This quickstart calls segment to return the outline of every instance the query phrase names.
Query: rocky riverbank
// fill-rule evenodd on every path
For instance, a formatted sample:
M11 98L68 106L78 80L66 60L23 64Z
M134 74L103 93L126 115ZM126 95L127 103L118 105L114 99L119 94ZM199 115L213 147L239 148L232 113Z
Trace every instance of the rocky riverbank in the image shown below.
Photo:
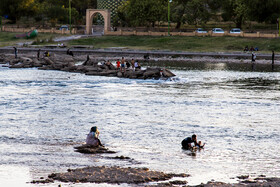
M168 174L161 172L151 171L147 168L132 168L110 167L103 166L99 167L93 167L89 167L76 169L68 169L66 173L53 173L48 176L48 179L39 181L32 181L32 183L50 183L56 181L78 183L105 183L118 184L122 183L133 184L138 184L142 183L142 184L150 182L163 181L168 180L174 177L187 177L187 174Z
M194 186L187 185L187 179L190 175L182 173L183 174L166 173L155 171L151 171L147 168L133 168L129 167L127 168L115 167L117 166L109 167L103 166L97 167L93 166L89 167L74 169L68 169L67 172L61 173L53 173L49 175L47 179L37 180L30 182L34 184L45 183L53 183L56 181L68 183L98 183L121 184L127 184L154 187L178 186L201 187L278 187L280 184L280 178L269 178L264 176L260 176L256 178L251 178L248 176L242 176L236 177L240 179L238 183L231 184L222 182L211 181L205 184L194 185ZM174 180L175 177L178 180Z
M87 75L103 76L118 77L122 78L139 79L166 79L170 77L174 77L175 75L167 69L159 67L160 68L132 69L134 68L124 68L121 72L121 70L111 63L105 60L95 59L95 57L88 55L85 59L85 56L80 56L76 57L69 55L65 55L52 53L50 56L38 57L31 54L20 55L20 56L16 58L10 54L4 54L0 55L0 63L5 64L10 68L31 68L35 67L42 70L57 70L70 72L83 73Z

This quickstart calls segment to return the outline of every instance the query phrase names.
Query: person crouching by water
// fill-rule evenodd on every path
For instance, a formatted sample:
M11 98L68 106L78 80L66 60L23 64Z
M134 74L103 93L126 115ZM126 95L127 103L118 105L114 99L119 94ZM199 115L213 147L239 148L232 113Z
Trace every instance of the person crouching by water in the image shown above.
M87 136L86 140L86 144L94 147L103 146L101 143L101 141L99 139L99 132L96 126L93 126L90 131L88 135Z
M197 144L197 137L194 133L192 136L193 137L188 137L186 138L181 142L183 150L184 149L191 150L197 148L195 147L202 148L203 148L205 144L203 145L202 146L200 141L200 145L198 142ZM194 143L194 146L192 146L192 143Z

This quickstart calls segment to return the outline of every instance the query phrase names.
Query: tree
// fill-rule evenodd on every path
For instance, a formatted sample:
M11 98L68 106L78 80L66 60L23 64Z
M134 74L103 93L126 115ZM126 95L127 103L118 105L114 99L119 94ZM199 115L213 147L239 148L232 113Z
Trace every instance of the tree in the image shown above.
M23 16L33 16L36 12L36 4L34 0L1 0L0 7L1 12L6 15L8 15L9 19L15 22L21 18Z
M224 0L223 3L222 7L223 11L222 16L225 21L233 21L236 25L236 27L241 28L243 23L247 20L249 15L248 13L249 11L247 3L246 4L247 0Z
M154 28L154 26L156 21L160 21L164 19L165 15L167 15L167 1L165 0L140 0L142 1L136 0L128 0L124 5L119 8L118 17L122 17L123 21L126 21L128 25L135 26L149 26L151 23Z
M174 0L171 5L172 5L171 7L172 11L171 11L172 13L171 18L172 16L172 21L175 22L176 22L176 29L179 29L181 27L182 23L185 23L187 19L186 14L186 10L187 4L189 0Z
M275 23L278 17L279 19L280 15L280 0L271 0L267 1L259 0L247 0L246 2L248 9L248 14L250 19L255 21L262 22Z
M209 20L211 16L209 11L210 11L208 3L209 0L175 0L173 5L172 8L172 20L177 23L175 28L179 29L181 26L181 24L188 22L188 24L193 24L197 25L200 24L205 23Z
M204 0L192 0L188 2L186 8L186 15L188 24L193 24L198 25L204 23L206 23L210 18L210 14L208 10L207 2Z

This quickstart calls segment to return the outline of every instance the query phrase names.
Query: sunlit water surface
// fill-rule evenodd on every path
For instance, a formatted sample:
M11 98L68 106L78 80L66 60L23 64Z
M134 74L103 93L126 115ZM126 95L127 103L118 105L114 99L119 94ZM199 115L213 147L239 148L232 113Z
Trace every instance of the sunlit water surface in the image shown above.
M28 182L44 177L53 172L64 172L69 168L77 168L87 166L98 166L147 167L153 170L178 173L187 173L192 176L185 179L191 184L198 184L212 180L228 182L235 182L236 176L245 175L257 176L262 175L280 177L280 156L279 152L280 132L280 72L260 72L220 70L207 70L195 69L183 70L179 68L171 69L178 76L174 80L135 80L93 76L56 71L42 71L35 69L11 69L0 67L0 186L7 185L35 186ZM94 125L98 126L101 133L100 138L107 148L118 153L111 155L85 155L74 152L73 146L83 143L89 130ZM199 140L206 143L205 149L194 153L181 149L181 140L196 133ZM127 156L133 159L128 161L111 159L109 158L122 155ZM77 186L86 186L89 184L73 184ZM57 183L48 185L58 186Z

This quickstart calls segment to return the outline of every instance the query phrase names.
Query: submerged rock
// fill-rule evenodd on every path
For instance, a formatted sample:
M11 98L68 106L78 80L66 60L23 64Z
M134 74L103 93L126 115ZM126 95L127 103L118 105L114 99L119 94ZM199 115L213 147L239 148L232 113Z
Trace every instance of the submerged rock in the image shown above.
M49 175L49 179L57 180L63 182L74 182L78 183L79 182L83 183L87 182L102 183L117 183L117 184L121 183L136 184L149 182L156 181L161 181L168 180L178 175L172 174L168 174L161 172L147 170L146 168L132 168L108 167L102 166L100 167L89 167L77 169L68 169L68 172L64 173L54 173ZM180 175L186 177L187 175L182 174Z
M102 146L95 147L88 145L85 144L85 145L78 146L74 147L75 151L78 152L86 154L95 154L106 153L110 154L115 153L117 152L111 151L108 149Z

